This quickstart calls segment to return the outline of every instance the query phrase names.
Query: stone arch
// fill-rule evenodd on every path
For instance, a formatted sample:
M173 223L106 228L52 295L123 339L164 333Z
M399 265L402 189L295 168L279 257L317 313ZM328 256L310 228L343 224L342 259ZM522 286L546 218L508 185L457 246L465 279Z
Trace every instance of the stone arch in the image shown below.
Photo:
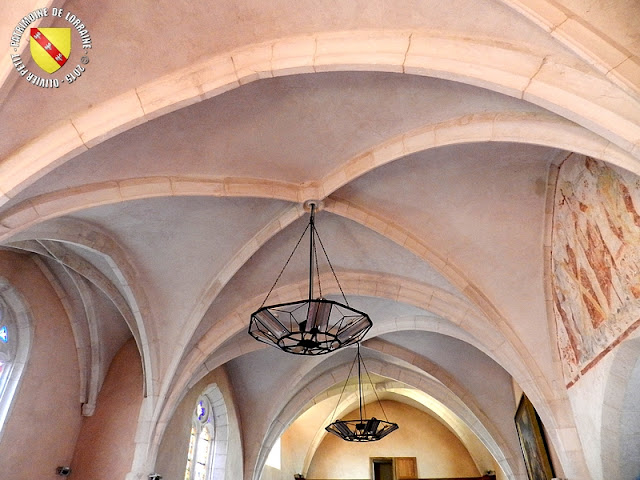
M495 323L472 306L452 295L436 288L403 278L390 277L386 275L356 272L340 272L340 279L345 294L380 297L402 302L428 310L450 321L478 341L478 347L504 367L540 406L541 414L556 445L565 445L558 419L553 414L548 403L550 396L547 385L541 383L534 373L536 368L524 349L515 348L501 330L501 323ZM163 407L158 422L160 430L173 410L184 388L206 374L214 366L207 363L208 355L233 336L245 330L249 312L255 310L265 296L259 295L246 302L216 324L206 333L196 347L187 355L180 375L174 380L171 391ZM303 282L282 287L273 291L270 298L277 303L283 303L295 299L306 286ZM295 375L295 379L301 379L305 373L301 371ZM369 336L374 337L379 334L374 327ZM563 463L570 464L570 458L562 458ZM158 431L154 438L159 438L162 432ZM421 327L414 322L412 328ZM277 403L285 399L273 399ZM340 292L327 291L331 294ZM238 356L244 352L238 351Z
M520 0L500 0L506 5L528 19L561 43L581 57L623 88L627 88L632 93L638 91L637 77L633 77L633 73L638 71L629 69L633 61L632 55L625 49L612 42L583 20L578 19L576 15L565 7L561 7L549 0L524 1ZM3 65L0 69L0 81L3 85L6 81L15 82L18 77L9 75L13 70L12 65ZM51 0L41 0L34 4L33 9L53 5ZM59 7L65 4L64 0L56 2Z
M86 416L92 416L95 410L98 395L108 365L103 364L101 346L98 340L99 336L100 323L96 317L94 297L90 290L90 284L101 290L119 311L137 342L139 337L138 332L135 328L135 319L128 303L113 284L96 268L76 254L68 250L64 245L47 240L10 243L11 248L35 253L36 262L56 292L68 315L74 335L80 368L80 379L82 395L82 413ZM55 263L68 279L70 291L66 291L57 276L45 260ZM75 298L79 305L70 299Z
M216 276L208 285L197 300L195 310L190 313L185 326L186 334L182 341L186 344L209 306L227 283L250 257L267 241L274 235L285 228L294 221L304 214L303 208L299 204L292 207L288 208L259 231L232 257Z
M435 388L441 395L436 395L439 399L444 391L446 399L451 393L459 399L465 399L465 404L469 409L480 421L480 428L487 429L483 436L478 440L483 441L487 449L503 468L505 472L509 471L503 464L513 462L512 458L508 460L501 456L510 450L510 446L500 435L480 407L476 403L468 390L462 386L443 369L427 359L402 348L391 344L378 338L373 338L364 342L365 347L384 354L390 354L397 358L417 367L424 373L423 383L428 384L425 388L429 393ZM317 434L305 459L303 474L307 471L315 450L319 445L324 435L323 431ZM396 383L400 389L407 387L402 382L388 381L382 391L391 391ZM343 413L357 407L357 399L354 395L354 400L335 417L341 417ZM455 333L445 328L438 329L439 333L456 337ZM460 421L452 418L451 426L460 438L458 429L455 424ZM412 329L411 325L399 325L398 331ZM511 456L515 454L519 460L519 451L510 451ZM324 395L313 397L319 400L325 399ZM450 423L448 417L443 419L446 423ZM325 424L330 423L334 418L328 419ZM501 450L496 450L496 445L500 446ZM425 325L422 329L430 328Z
M518 465L519 457L509 450L508 444L493 430L491 434L482 420L466 405L475 403L467 397L464 402L447 387L426 373L419 374L407 368L396 365L391 366L380 360L374 361L367 359L367 367L370 372L389 378L400 372L401 382L425 392L447 407L451 412L462 420L483 442L509 478L515 478L513 473L520 472L522 465ZM285 405L283 405L275 419L271 422L258 451L248 450L247 466L245 470L245 477L258 480L267 457L274 443L289 425L301 412L305 406L319 397L323 399L337 397L341 391L337 390L328 394L326 389L335 383L335 378L346 378L350 364L343 364L325 372L295 393Z
M17 243L27 243L35 237L40 242L46 242L50 250L53 246L64 259L62 263L79 261L74 267L86 274L86 278L99 282L107 295L111 292L111 297L129 314L124 316L135 340L141 359L143 378L144 397L139 414L133 465L135 469L144 469L148 467L147 449L149 444L147 439L152 428L151 421L153 410L158 402L158 374L155 370L158 365L157 359L151 354L157 353L157 349L150 348L152 343L157 342L157 335L149 325L153 325L152 321L144 321L151 313L144 291L135 279L137 274L126 253L118 243L108 235L94 226L89 226L81 221L67 218L57 220L51 224L38 228L36 232L20 235L13 239ZM85 266L95 270L90 263L79 256L66 256L63 251L66 243L86 249L99 256L111 267L119 284L117 287L96 269L93 273L85 270Z
M549 0L523 1L519 0L500 0L505 4L533 22L549 33L554 38L570 49L613 81L633 94L637 94L639 90L637 67L633 69L633 55L627 50L611 41L584 20L579 18L565 6L561 6ZM631 67L629 71L624 70Z
M211 480L225 480L225 471L228 442L228 424L229 424L226 404L223 396L217 384L214 383L207 386L202 393L200 397L205 397L211 409L209 426L213 442L211 456L211 470L208 477Z
M518 45L507 45L486 39L450 36L433 32L381 30L326 32L308 36L286 37L270 42L246 46L176 71L102 103L59 124L10 155L3 163L0 200L3 204L25 187L65 161L115 135L142 123L180 108L220 94L257 79L289 74L350 69L397 72L437 77L482 87L529 101L588 128L636 157L640 156L640 121L630 112L639 111L630 107L625 113L619 110L618 104L638 105L638 100L616 87L604 77L579 70L566 58L547 58L544 52L533 52Z
M492 112L465 116L434 124L429 124L391 138L360 153L311 185L300 185L277 181L254 178L241 178L143 177L96 183L41 195L19 204L5 212L0 219L0 224L11 228L5 232L0 231L1 241L38 223L91 207L148 198L175 196L258 197L301 203L308 199L326 198L341 187L379 167L413 153L447 145L486 141L527 143L558 148L597 158L640 175L640 164L632 155L589 131L557 116L541 113Z
M149 345L157 340L156 334L148 328L153 322L145 322L145 317L151 314L145 294L138 282L134 280L137 276L134 267L127 254L117 242L104 232L79 220L65 218L40 228L33 232L12 238L12 242L17 242L17 247L24 249L33 238L47 244L54 254L59 255L63 264L71 261L76 269L83 271L88 279L104 289L106 295L110 295L116 305L120 304L125 311L123 316L127 322L140 352L144 378L145 396L154 396L157 388L153 381L157 373L153 371L158 362L153 357ZM96 269L78 255L68 255L63 246L68 243L86 249L103 258L112 269L119 282L117 287Z
M92 387L93 382L92 376L95 378L93 370L94 365L93 360L94 355L90 328L87 323L91 321L86 312L77 305L74 305L58 278L40 255L34 255L33 260L38 266L55 292L65 311L69 319L75 342L78 356L79 376L80 379L81 401L84 404L90 403L89 399L90 395L89 391ZM83 416L88 413L83 405Z
M515 351L527 352L519 337L515 335L506 321L477 287L466 279L462 272L447 259L442 258L419 238L403 228L386 219L380 218L375 212L369 211L360 206L339 200L332 200L326 204L327 210L357 221L408 249L435 267L453 284L459 288L482 312L481 317L489 320L492 324L497 325L502 334L493 340L506 342L498 346L497 350L504 348L514 349L514 358L518 356ZM538 413L548 427L552 425L551 434L559 452L564 455L565 473L571 475L582 476L586 474L586 467L573 417L554 413L560 408L570 411L571 407L566 390L560 385L542 381L544 377L539 371L535 361L528 353L525 360L528 371L511 371L510 367L520 370L517 365L501 362L493 349L491 354L524 388L529 398L534 402ZM490 341L490 335L476 334L471 329L469 332L482 343ZM553 322L551 304L547 301L548 321ZM550 168L549 182L553 182L554 168ZM550 227L550 214L547 213L547 231ZM550 249L545 248L545 255L550 255ZM552 345L556 344L555 336L552 335ZM477 347L486 353L485 346ZM562 377L558 367L558 378ZM559 364L559 356L554 363ZM550 282L545 286L550 289Z

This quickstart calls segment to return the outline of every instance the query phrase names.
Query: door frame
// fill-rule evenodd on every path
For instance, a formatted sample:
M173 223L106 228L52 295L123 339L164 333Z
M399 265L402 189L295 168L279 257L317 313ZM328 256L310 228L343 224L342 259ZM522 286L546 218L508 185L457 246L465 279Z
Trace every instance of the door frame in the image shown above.
M371 480L375 480L375 463L390 463L392 466L392 470L393 480L396 480L395 468L394 461L394 457L370 457L370 469L371 473L370 476Z

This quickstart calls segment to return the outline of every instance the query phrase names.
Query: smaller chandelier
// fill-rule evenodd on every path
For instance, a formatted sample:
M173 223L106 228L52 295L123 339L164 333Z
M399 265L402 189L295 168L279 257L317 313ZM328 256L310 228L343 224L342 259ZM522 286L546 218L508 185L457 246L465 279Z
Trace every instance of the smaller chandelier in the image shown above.
M358 342L363 338L372 326L372 322L367 314L350 307L317 231L315 225L316 202L311 201L304 204L310 209L310 220L284 266L259 309L251 315L249 334L259 341L276 347L286 352L301 355L316 355L325 354ZM286 303L264 306L270 295L304 237L309 230L309 275L308 298ZM323 298L319 272L319 267L316 248L318 242L342 295L344 303ZM314 297L314 271L318 286L318 296Z
M346 441L355 442L365 442L378 441L399 428L396 423L389 422L379 399L360 353L360 345L358 342L357 354L353 363L337 404L336 411L341 399L356 362L358 363L358 387L359 409L359 418L351 420L336 420L325 428L326 431L335 435ZM386 420L381 420L374 417L366 418L366 409L363 403L363 399L361 375L361 367L364 368L375 395L380 408Z

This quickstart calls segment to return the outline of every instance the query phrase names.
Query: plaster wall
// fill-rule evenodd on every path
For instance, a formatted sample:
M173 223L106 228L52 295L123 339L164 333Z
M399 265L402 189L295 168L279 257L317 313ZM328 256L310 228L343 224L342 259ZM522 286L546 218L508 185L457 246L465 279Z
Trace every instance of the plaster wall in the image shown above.
M220 367L207 375L190 389L179 404L167 426L159 448L155 471L163 476L163 480L184 480L189 437L193 412L198 398L210 384L216 384L223 396L227 408L228 424L227 439L228 443L224 479L243 479L242 443L240 436L240 428L238 416L235 406L232 383L224 368Z
M383 401L382 405L389 419L399 424L400 429L378 442L359 444L347 444L342 440L332 435L327 435L320 445L312 461L307 475L307 479L363 479L370 478L370 457L417 457L418 477L422 478L439 477L472 477L480 475L468 451L453 433L433 417L410 406L392 401ZM384 417L378 406L373 404L367 406L367 416ZM356 418L358 412L352 412L343 418Z
M296 473L304 473L305 460L315 436L319 430L323 430L327 419L335 408L336 399L332 397L328 400L323 401L302 413L284 432L281 437L281 444L280 469L265 465L262 473L261 480L291 480Z
M293 474L298 473L304 473L305 458L313 442L318 431L323 431L326 424L327 418L330 418L335 409L337 401L335 397L331 397L316 404L311 408L299 416L287 429L281 437L282 445L282 470L290 474L285 479L293 478Z
M602 440L601 432L602 418L602 406L604 402L608 375L611 365L612 357L608 355L582 376L578 382L568 389L568 395L571 402L573 413L576 419L576 426L585 454L586 461L590 472L594 479L604 478L600 453Z
M38 267L28 256L7 252L0 252L0 276L5 277L22 296L31 315L33 334L32 345L27 365L14 399L0 444L0 478L57 480L56 467L70 464L81 424L79 372L76 349L70 325L59 299Z
M141 361L134 339L129 339L116 355L110 366L98 398L96 410L93 416L84 418L82 426L71 466L74 478L99 480L122 479L131 469L133 459L135 435L140 408L143 397L143 382Z

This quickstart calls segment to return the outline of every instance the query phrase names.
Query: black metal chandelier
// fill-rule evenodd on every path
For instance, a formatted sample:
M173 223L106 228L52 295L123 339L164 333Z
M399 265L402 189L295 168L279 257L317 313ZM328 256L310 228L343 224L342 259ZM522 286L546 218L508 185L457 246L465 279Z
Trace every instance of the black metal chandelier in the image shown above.
M319 355L328 353L360 341L372 326L372 322L367 314L350 307L323 245L315 226L315 213L318 203L310 201L304 204L310 209L310 220L284 266L259 309L251 315L249 334L259 341L276 347L286 352L301 355ZM309 230L309 276L308 299L266 306L265 304L305 235ZM321 247L327 262L342 294L343 303L323 298L316 247L316 241ZM314 299L314 271L318 286L318 297Z
M324 429L346 441L355 442L365 442L378 441L399 428L396 423L389 422L379 399L360 353L360 344L358 343L357 353L346 381L338 401L336 408L337 409L356 362L358 363L358 387L359 409L359 418L352 420L336 420ZM363 400L361 373L361 367L364 368L370 383L376 396L377 402L386 420L381 420L374 417L366 418L366 412Z

